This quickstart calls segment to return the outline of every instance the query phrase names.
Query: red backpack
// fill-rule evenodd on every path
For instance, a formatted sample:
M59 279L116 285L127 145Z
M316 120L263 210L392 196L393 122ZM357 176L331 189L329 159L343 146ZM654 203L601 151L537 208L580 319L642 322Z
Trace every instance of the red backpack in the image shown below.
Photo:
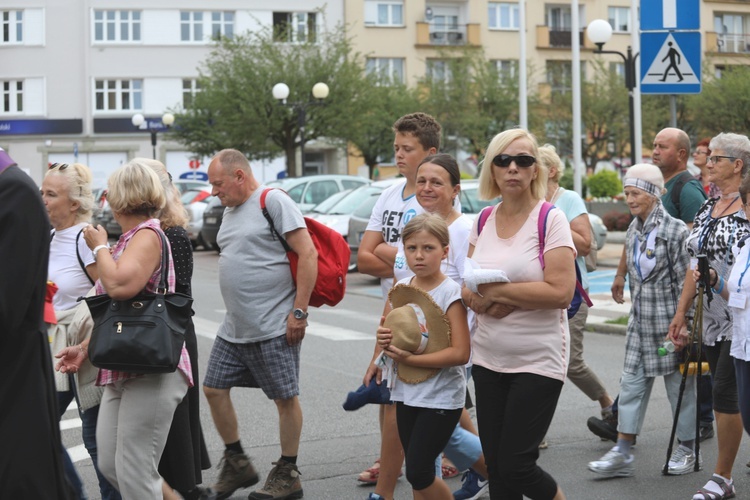
M313 219L305 217L306 226L318 254L318 272L316 282L309 301L309 306L316 307L323 305L336 306L345 296L346 280L350 258L350 249L347 243L339 233ZM266 195L273 188L269 188L262 191L260 203L262 212L269 224L272 233L282 244L289 260L293 280L296 284L298 257L285 240L276 230L265 203Z

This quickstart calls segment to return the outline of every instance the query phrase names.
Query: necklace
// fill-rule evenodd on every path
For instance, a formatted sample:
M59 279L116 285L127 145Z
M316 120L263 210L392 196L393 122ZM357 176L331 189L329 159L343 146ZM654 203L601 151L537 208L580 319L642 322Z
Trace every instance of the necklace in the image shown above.
M558 186L552 195L547 201L554 204L562 188L561 186Z
M718 216L713 217L718 218L724 215L734 203L740 199L740 195L737 195L722 211ZM718 207L718 202L716 206ZM722 195L722 199L724 199L723 197Z
M721 195L721 199L727 199L734 198L738 198L740 194L738 193L740 192L734 192L730 193L724 194Z

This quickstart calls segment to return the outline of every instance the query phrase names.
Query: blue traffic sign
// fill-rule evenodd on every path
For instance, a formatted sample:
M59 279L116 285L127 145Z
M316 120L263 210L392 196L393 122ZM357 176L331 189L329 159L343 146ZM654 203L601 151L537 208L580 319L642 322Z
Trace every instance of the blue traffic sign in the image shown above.
M700 4L699 0L641 0L640 21L641 31L679 30L700 30Z
M641 94L686 94L701 93L701 34L697 32L651 32L641 34Z

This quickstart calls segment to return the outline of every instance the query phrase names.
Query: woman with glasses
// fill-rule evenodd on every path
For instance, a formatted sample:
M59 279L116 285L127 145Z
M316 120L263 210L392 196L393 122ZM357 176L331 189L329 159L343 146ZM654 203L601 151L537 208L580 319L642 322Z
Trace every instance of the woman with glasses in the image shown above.
M634 457L631 453L631 448L642 428L652 388L657 377L663 377L667 395L674 415L679 394L681 379L678 354L659 352L676 309L689 259L683 248L689 230L684 222L670 216L662 204L661 197L665 191L665 182L661 170L654 165L638 164L629 168L624 181L627 204L634 218L627 230L625 249L632 307L629 315L623 371L621 375L616 445L601 458L588 464L588 469L604 477L628 477L634 475ZM669 460L668 474L678 475L692 473L696 458L694 451L695 425L695 382L691 377L683 400L677 428L678 445Z
M710 266L722 280L726 280L736 258L730 249L750 233L750 224L742 207L742 201L739 191L742 178L747 172L750 164L750 141L747 136L731 133L721 133L713 138L709 145L711 152L707 163L708 180L714 183L721 193L720 197L707 200L696 215L694 225L686 243L690 256L706 255ZM732 318L727 300L721 296L719 287L710 304L705 299L703 314L703 345L713 379L713 400L718 442L718 456L713 475L693 498L712 500L730 498L735 495L732 479L732 470L742 436L742 424L739 408L735 370L730 353L732 346ZM690 269L686 275L685 283L677 311L669 329L669 338L680 347L687 342L687 327L697 284Z
M43 180L41 194L52 226L48 272L48 281L53 283L57 288L52 300L57 324L49 324L48 331L52 356L66 348L81 352L80 343L85 341L89 332L73 331L70 327L74 317L79 297L87 294L98 277L95 260L83 237L82 231L89 223L94 202L91 187L92 175L88 167L80 163L51 165ZM65 413L70 403L75 399L82 424L82 439L91 458L97 475L101 496L104 500L119 499L120 495L100 472L97 461L96 429L102 390L94 385L98 370L86 359L77 375L55 372L55 381L57 387L59 418ZM75 488L79 498L86 498L82 483L68 454L64 450L63 459L66 475Z
M491 497L512 499L531 498L563 499L564 495L554 479L536 464L541 443L552 420L567 371L569 334L566 310L574 294L576 279L574 262L575 251L569 225L562 210L552 209L547 215L543 242L539 241L538 221L545 198L547 183L547 170L537 162L538 148L535 137L523 129L512 129L496 135L489 144L479 180L479 196L485 200L502 196L502 200L491 212L480 233L477 219L470 234L469 256L484 269L498 269L505 272L511 282L482 284L476 294L464 287L462 295L465 302L477 315L477 327L472 341L477 420L488 471ZM544 247L544 267L540 258L540 242Z
M710 139L703 139L698 142L692 155L694 165L700 169L700 173L695 177L701 182L708 197L711 198L717 197L721 194L716 185L708 180L708 175L707 168L708 158L711 154L711 150L709 148Z

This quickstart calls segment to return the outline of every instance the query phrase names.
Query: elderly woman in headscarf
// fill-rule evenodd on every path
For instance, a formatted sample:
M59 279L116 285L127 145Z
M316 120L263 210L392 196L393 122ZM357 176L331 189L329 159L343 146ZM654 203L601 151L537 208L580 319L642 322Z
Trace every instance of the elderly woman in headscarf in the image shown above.
M626 238L627 268L632 305L627 328L625 361L620 386L617 444L601 458L588 464L589 470L606 477L619 477L632 476L634 472L634 458L630 451L636 435L640 432L655 378L662 375L673 413L676 407L681 379L678 353L670 352L661 356L658 351L666 339L670 324L678 305L678 298L690 261L683 247L689 232L685 223L670 216L661 204L661 196L664 192L664 178L659 168L653 165L641 164L630 167L623 184L627 205L634 218L627 231ZM677 475L692 472L696 457L694 452L695 422L695 395L683 398L677 429L679 444L669 460L668 473ZM694 380L689 378L686 394L694 393Z

